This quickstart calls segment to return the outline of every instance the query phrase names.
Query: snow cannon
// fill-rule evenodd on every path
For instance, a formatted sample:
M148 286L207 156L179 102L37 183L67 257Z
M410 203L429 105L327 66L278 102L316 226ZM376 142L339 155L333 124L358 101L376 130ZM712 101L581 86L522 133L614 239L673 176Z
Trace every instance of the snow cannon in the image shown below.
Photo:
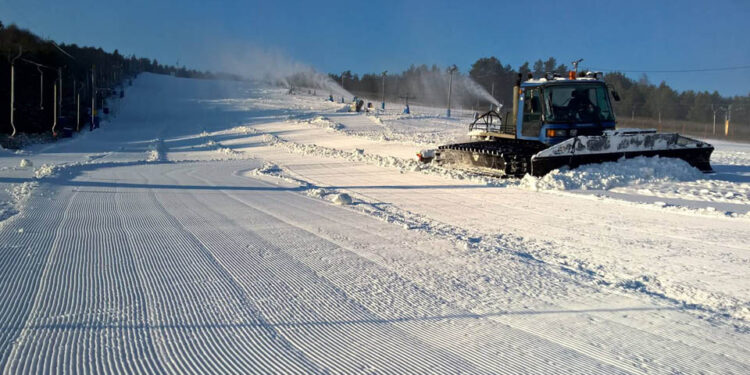
M469 126L470 142L444 145L435 150L421 150L417 158L424 162L435 162L441 165L465 166L492 175L520 177L526 174L541 176L561 167L575 168L581 165L614 161L624 158L647 157L679 158L703 172L712 172L710 156L714 149L710 144L674 133L659 133L652 129L616 129L615 115L611 105L610 96L617 102L620 98L616 90L609 91L599 72L588 72L581 75L571 74L567 77L561 77L555 74L547 74L544 78L521 80L520 73L513 89L513 110L502 115L496 111L490 111L476 118Z

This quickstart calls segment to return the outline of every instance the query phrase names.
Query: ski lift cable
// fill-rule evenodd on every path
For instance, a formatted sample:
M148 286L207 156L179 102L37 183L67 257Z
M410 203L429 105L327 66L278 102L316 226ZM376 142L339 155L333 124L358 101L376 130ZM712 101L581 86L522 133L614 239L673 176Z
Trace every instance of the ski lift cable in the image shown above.
M74 57L64 50L55 42L51 40L48 41L55 46L58 50L68 57L74 60L76 60Z
M17 55L11 60L11 64L14 64L16 60L20 58L22 55L23 53L22 48L19 44L18 48L19 50Z
M680 73L701 72L720 71L724 71L741 70L750 69L750 65L743 65L741 66L722 67L714 68L683 69L679 70L629 70L619 69L597 68L590 68L593 70L609 72L637 73Z
M19 60L30 64L35 65L38 67L46 68L52 70L57 71L57 68L52 67L39 63L23 58L19 58Z

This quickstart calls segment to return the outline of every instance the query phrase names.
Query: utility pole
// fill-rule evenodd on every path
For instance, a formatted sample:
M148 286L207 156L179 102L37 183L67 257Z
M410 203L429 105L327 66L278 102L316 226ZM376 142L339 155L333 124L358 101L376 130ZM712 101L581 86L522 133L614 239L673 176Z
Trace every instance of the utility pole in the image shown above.
M15 75L14 66L15 62L22 54L22 49L19 45L19 52L17 56L11 60L11 81L10 104L10 122L12 129L11 138L15 137L16 132L16 128L14 122L14 110L15 112L14 103L14 79Z
M344 83L344 72L342 72L341 77L341 87L345 92ZM343 103L345 102L344 97L342 92L341 103Z
M495 85L494 80L491 84L491 95L493 99L495 99L494 94L494 89ZM490 112L492 109L493 105L494 104L490 103Z
M385 79L387 74L387 70L382 72L382 87L381 102L381 106L382 110L385 110L385 98L384 100L385 92Z
M62 68L58 66L58 72L59 92L59 96L58 100L59 102L58 106L60 110L60 113L62 113L63 93L63 85L62 72Z
M457 69L456 65L454 63L449 69L450 76L449 81L448 103L447 108L447 117L450 118L451 114L451 105L452 85L452 80L453 74Z
M78 82L74 80L74 92L76 96L76 131L77 133L80 129L80 94L77 89L76 87Z
M730 127L731 117L732 104L729 104L727 108L727 110L725 120L725 136L728 136Z
M43 103L43 72L40 65L37 65L37 70L39 71L40 75L40 110L44 110Z
M95 65L92 65L91 74L91 119L90 130L93 130L95 125L94 121L95 117L95 110L96 112L95 105L96 94L95 77Z
M716 133L716 118L717 110L718 110L712 103L711 108L713 115L713 134L715 137Z
M660 132L661 134L662 130L661 115L661 114L659 111L658 126L658 132Z
M56 82L53 86L53 119L52 132L53 136L57 137L57 134L55 129L57 124L57 104L58 106L57 97L57 84Z

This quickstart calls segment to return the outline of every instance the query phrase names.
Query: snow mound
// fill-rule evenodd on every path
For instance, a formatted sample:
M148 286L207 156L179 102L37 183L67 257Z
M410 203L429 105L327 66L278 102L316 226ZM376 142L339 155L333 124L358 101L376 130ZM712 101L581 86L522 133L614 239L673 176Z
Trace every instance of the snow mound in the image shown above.
M30 196L32 191L39 184L36 182L30 182L28 181L23 183L13 186L10 192L11 196L15 202L22 202Z
M311 188L306 191L306 194L311 197L322 199L330 193L328 190L321 188Z
M341 124L335 122L323 116L318 116L308 122L309 124L314 125L321 128L325 128L333 130L341 130L345 127Z
M691 166L683 160L670 158L659 158L658 156L653 158L641 157L630 159L622 159L616 162L611 162L582 166L576 169L561 168L553 171L542 177L537 177L526 175L521 182L521 186L533 190L605 190L617 187L650 183L684 181L697 180L703 178L703 173Z
M165 146L163 140L158 138L153 140L149 147L146 160L148 162L161 162L166 160Z
M147 154L146 162L155 162L159 160L159 153L155 150L149 150Z
M24 159L26 158L22 159L21 160L19 166L22 168L28 167L32 167L33 165L33 163L28 159Z
M339 193L341 194L337 194L333 197L332 202L338 205L348 205L352 204L352 197L345 193Z
M34 174L37 179L39 179L53 175L56 172L57 168L54 164L43 164L43 165L34 171Z
M237 155L241 153L241 152L228 147L218 147L217 150L220 153L227 155Z
M402 172L409 171L441 176L457 180L461 180L489 186L506 186L510 184L508 181L500 180L469 171L441 167L433 164L425 164L413 159L403 159L392 156L365 153L362 149L355 149L351 151L347 151L311 144L302 144L285 140L273 134L264 133L262 137L264 143L274 146L282 147L286 149L290 152L308 155L313 155L334 158L340 158L356 162L361 162L384 167L400 169Z
M382 120L378 117L375 115L366 116L368 117L371 121L378 125L384 125Z
M275 164L266 162L260 167L254 169L250 171L250 174L257 176L268 176L280 179L287 182L304 187L307 187L308 184L305 182L292 177L287 174L282 168Z
M244 125L240 126L238 126L233 128L228 132L232 133L243 134L255 133L256 131L252 127Z
M280 176L283 172L279 166L275 164L266 162L262 166L251 171L255 175L271 175Z

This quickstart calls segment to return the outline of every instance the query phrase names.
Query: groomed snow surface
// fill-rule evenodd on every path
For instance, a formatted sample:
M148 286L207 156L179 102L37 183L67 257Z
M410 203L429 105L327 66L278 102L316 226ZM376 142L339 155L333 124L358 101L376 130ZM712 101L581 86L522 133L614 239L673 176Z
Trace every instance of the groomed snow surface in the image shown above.
M694 373L748 374L750 363L750 146L718 141L712 161L716 174L703 175L677 159L636 159L553 172L544 177L505 180L418 163L414 157L419 150L463 138L471 113L456 119L441 118L442 109L413 106L411 115L401 115L399 105L388 103L388 111L369 115L342 112L342 104L323 101L328 96L286 95L285 90L260 87L247 83L192 80L144 74L129 89L119 108L97 131L20 151L0 150L0 368L3 373L241 373L397 373L547 374Z

